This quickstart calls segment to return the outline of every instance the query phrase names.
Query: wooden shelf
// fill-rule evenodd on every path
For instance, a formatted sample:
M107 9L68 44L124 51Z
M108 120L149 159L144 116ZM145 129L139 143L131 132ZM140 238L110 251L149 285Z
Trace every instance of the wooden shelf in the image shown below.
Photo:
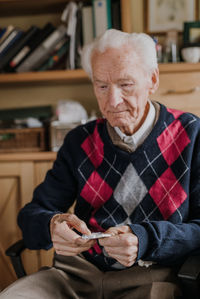
M179 63L164 63L159 65L159 69L160 73L164 73L181 72L198 71L200 71L200 63L189 63L181 62Z
M54 152L48 151L50 152L32 152L26 153L28 152L20 153L0 153L0 161L2 162L21 161L53 161L56 159L57 153L58 152Z
M15 74L10 73L0 74L0 85L23 84L50 84L55 83L53 84L63 83L72 84L85 83L89 83L90 81L87 75L84 70L80 69L74 70L65 70L51 71L39 72L17 73L13 73ZM160 73L184 72L195 71L200 71L200 63L193 64L191 63L172 63L168 64L160 64L159 67Z
M0 16L4 16L2 17L9 16L23 15L34 14L40 14L54 12L52 13L57 13L62 11L69 0L27 0L0 0Z
M78 69L76 70L69 70L65 71L65 70L54 71L36 72L20 73L16 73L12 74L10 73L0 74L0 85L11 84L20 84L32 83L30 84L37 83L35 84L44 83L62 83L64 82L77 84L78 83L89 83L90 81L86 73L82 69Z

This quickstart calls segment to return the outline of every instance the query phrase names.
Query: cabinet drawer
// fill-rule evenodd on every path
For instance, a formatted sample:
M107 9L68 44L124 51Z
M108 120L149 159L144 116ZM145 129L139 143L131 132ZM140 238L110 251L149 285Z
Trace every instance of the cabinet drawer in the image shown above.
M155 94L151 96L152 99L162 103L170 108L174 108L188 112L191 112L199 116L200 116L200 72L185 72L181 73L172 73L160 74L160 83L159 88Z

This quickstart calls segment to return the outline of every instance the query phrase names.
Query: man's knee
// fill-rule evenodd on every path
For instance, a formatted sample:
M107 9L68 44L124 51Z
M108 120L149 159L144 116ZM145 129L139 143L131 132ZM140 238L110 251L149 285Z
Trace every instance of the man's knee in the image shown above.
M149 299L160 299L158 298L166 299L172 299L179 298L183 295L182 294L180 287L179 288L178 284L170 282L153 282L151 286L150 291Z
M23 278L19 279L3 291L0 295L0 299L26 298L33 299L38 298L49 299L53 299L56 297L60 297L61 293L67 294L71 296L70 298L76 298L71 289L70 291L70 286L68 286L66 281L58 270L54 268L49 268L27 276ZM70 297L65 297L68 298Z

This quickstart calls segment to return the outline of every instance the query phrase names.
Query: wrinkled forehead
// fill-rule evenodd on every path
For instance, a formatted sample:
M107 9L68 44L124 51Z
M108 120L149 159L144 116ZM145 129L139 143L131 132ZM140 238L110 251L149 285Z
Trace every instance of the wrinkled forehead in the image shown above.
M99 50L94 50L92 54L91 61L93 76L96 77L103 77L110 74L112 72L112 76L118 76L125 77L129 75L133 75L135 77L140 76L143 71L143 64L140 57L133 47L123 46L119 48L108 48L103 52L97 51Z
M124 45L123 45L119 48L108 48L101 52L100 51L95 49L92 53L91 58L92 68L99 65L106 64L112 65L126 63L133 63L135 64L140 62L140 56L132 46Z

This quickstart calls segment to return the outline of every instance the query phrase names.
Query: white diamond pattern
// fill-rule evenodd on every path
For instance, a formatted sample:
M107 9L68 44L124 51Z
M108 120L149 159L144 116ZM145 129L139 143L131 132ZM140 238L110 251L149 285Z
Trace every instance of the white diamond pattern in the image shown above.
M124 209L128 216L130 216L135 209L143 199L147 193L148 191L145 185L137 173L135 169L131 163L130 163L126 169L119 182L115 190L114 195L115 200L121 205L122 205Z

